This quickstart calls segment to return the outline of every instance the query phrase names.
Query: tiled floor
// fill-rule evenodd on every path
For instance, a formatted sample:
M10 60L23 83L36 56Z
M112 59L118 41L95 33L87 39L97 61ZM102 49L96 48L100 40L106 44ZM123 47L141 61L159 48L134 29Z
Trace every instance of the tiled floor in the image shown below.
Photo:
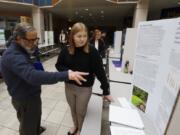
M42 125L46 127L46 131L41 135L67 135L67 132L72 125L72 121L68 105L67 104L64 91L64 85L63 81L53 85L46 85L42 86L42 96L41 94L42 100ZM0 83L0 135L19 135L18 131L19 123L16 117L16 113L14 109L11 104L11 99L7 92L7 88L5 84L4 83ZM49 60L44 62L43 64L45 68L46 71L56 71L56 70L54 66L57 59L57 57L54 57Z

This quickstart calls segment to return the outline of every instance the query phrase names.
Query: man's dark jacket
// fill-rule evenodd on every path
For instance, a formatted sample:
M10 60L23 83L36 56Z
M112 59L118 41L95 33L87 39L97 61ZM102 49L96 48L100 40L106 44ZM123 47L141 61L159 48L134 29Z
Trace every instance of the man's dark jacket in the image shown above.
M9 93L12 97L13 98L17 100L22 100L36 96L40 95L41 91L41 85L44 84L52 84L56 83L60 81L68 80L68 72L66 71L59 73L61 72L47 72L35 69L35 68L31 59L30 60L30 56L21 46L14 42L12 42L9 48L3 53L1 65L2 75L4 80L8 87L7 88Z

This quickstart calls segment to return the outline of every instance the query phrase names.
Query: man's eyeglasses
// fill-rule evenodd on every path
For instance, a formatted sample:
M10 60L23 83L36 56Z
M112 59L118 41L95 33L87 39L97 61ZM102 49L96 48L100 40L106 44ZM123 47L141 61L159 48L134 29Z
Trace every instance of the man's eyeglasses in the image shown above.
M30 43L37 44L38 44L39 38L31 39L27 39L26 37L22 38Z

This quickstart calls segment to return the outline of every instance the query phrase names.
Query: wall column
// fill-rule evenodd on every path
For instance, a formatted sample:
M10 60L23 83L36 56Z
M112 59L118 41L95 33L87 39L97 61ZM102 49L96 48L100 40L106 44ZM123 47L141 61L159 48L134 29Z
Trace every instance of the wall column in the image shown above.
M53 31L53 20L52 13L49 13L49 30Z
M40 41L38 42L43 43L44 41L44 14L42 10L40 8L36 7L32 9L32 15L33 21L33 25L36 29L38 34L38 36L40 39Z
M134 14L133 23L133 27L138 27L138 23L142 21L146 21L147 19L148 14L149 0L142 0L137 4Z

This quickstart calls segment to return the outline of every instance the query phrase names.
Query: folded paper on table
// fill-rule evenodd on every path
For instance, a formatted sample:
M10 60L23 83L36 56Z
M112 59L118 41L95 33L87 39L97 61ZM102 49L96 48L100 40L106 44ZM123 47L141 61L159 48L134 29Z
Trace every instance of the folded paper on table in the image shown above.
M111 134L112 135L145 135L144 131L142 130L135 129L123 127L110 126Z
M138 112L136 109L129 109L115 106L111 105L110 104L109 120L109 121L123 125L124 125L135 128L139 129L143 129L144 127L144 125Z

